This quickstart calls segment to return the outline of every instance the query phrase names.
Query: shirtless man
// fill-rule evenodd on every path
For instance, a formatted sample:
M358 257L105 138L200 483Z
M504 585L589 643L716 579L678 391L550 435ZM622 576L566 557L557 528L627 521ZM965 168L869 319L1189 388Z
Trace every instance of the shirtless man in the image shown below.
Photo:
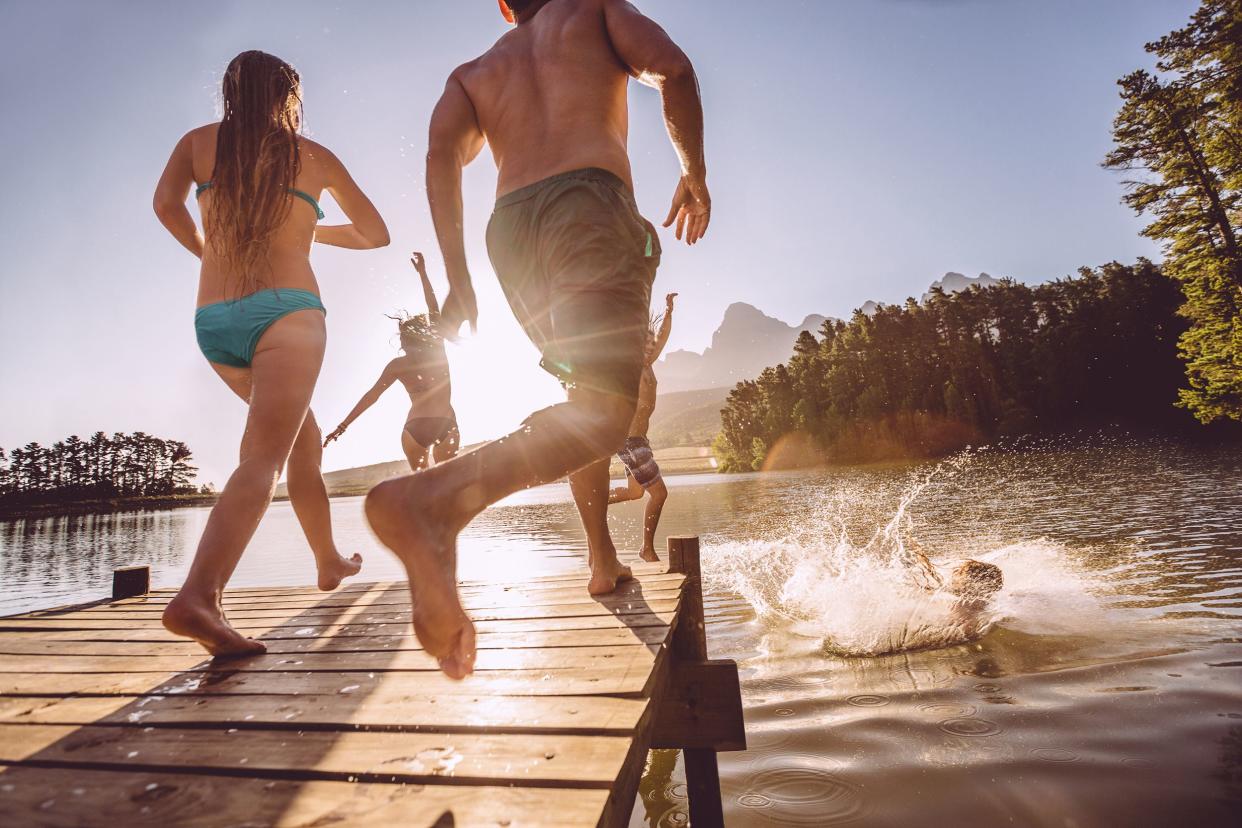
M660 560L655 551L655 537L659 521L668 493L647 436L657 397L657 380L653 367L666 345L671 332L672 318L676 293L669 293L666 298L666 307L661 319L658 332L649 331L645 355L645 364L641 380L637 405L625 444L618 456L626 469L627 485L611 490L609 504L641 499L645 491L649 496L644 515L644 540L640 556L643 561L656 562Z
M412 590L415 634L449 677L461 678L473 671L476 633L460 602L455 580L456 535L487 506L514 492L568 476L588 540L591 595L608 593L631 574L619 561L607 528L608 459L623 443L634 414L644 359L651 286L661 254L657 232L637 211L627 150L627 86L631 76L661 91L666 126L682 167L665 226L676 225L676 237L694 245L706 233L711 215L703 148L702 108L694 67L666 33L624 0L500 0L501 11L516 26L482 56L455 69L432 116L426 174L429 201L450 285L440 316L446 335L454 335L466 321L474 328L478 311L465 255L461 171L489 141L499 171L496 207L486 231L490 259L512 309L542 354L541 365L565 384L569 401L532 414L516 432L429 470L381 483L369 493L365 508L375 534L404 562Z

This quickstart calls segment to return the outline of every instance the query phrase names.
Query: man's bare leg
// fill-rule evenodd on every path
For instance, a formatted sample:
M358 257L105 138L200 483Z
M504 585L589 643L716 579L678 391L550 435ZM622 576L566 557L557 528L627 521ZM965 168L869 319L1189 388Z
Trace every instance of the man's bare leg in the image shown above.
M609 496L609 455L570 475L569 479L574 498L587 538L591 577L588 583L588 592L592 595L606 594L615 590L618 583L633 578L629 568L620 564L607 524L607 511Z
M668 496L667 487L661 477L647 489L648 499L645 507L644 520L644 543L640 556L642 560L649 562L656 562L660 560L655 550L655 538L658 525L663 508Z
M357 553L347 559L339 554L333 538L329 498L321 472L322 450L322 435L312 412L308 411L289 458L287 470L287 488L291 504L315 557L317 569L317 585L321 591L335 590L344 578L359 574L362 562L361 556Z
M634 402L601 394L574 392L569 401L533 414L521 430L420 473L387 481L373 488L366 498L366 516L379 539L397 555L406 568L412 596L415 634L428 653L437 659L446 674L459 679L472 672L475 655L475 631L460 602L455 575L455 547L457 535L485 507L518 490L554 481L612 454L624 439L634 408Z

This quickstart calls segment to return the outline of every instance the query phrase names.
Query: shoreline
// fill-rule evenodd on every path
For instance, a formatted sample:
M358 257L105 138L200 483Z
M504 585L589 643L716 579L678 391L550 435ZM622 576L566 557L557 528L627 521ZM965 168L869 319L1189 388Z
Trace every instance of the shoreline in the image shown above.
M150 497L122 498L112 498L61 503L28 504L0 508L0 521L6 522L19 520L92 515L101 515L161 510L209 505L213 505L218 500L219 494L194 494Z

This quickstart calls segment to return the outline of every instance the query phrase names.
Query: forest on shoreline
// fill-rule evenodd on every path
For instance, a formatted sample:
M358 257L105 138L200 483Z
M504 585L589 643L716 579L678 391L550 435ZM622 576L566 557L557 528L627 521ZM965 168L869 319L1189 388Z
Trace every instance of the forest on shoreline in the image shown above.
M1113 124L1114 146L1101 165L1125 174L1123 203L1149 220L1142 233L1161 244L1163 262L1113 263L1031 288L1013 281L951 295L934 292L926 302L878 308L872 316L857 311L848 322L826 322L818 336L804 332L791 360L733 388L722 412L722 430L712 446L723 469L733 471L943 455L968 445L1014 435L1060 433L1086 426L1112 425L1178 431L1199 437L1237 434L1242 415L1242 244L1237 227L1242 220L1242 1L1203 0L1186 26L1146 45L1156 71L1137 70L1118 80L1121 104Z
M97 432L85 441L75 434L46 447L35 442L7 451L0 447L0 516L14 516L81 512L114 511L125 508L159 508L172 505L197 504L214 500L214 492L193 484L197 470L191 463L193 454L184 442L152 436L143 432L108 434Z

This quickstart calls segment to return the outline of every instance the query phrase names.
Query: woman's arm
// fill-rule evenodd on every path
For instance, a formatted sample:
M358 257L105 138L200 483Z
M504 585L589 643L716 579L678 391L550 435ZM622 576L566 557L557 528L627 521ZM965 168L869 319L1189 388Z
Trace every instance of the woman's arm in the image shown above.
M648 364L652 365L659 357L664 349L671 334L672 318L674 307L674 301L678 294L672 292L666 296L666 309L663 315L661 326L657 334L652 352L648 356Z
M377 382L361 398L354 408L346 417L324 440L324 447L342 436L350 425L364 412L377 402L384 392L392 385L396 378L389 366L385 368Z
M160 221L179 243L201 260L204 250L204 239L185 203L194 184L192 164L192 139L188 132L177 143L157 184L153 200L153 208Z
M411 262L420 276L428 313L434 317L439 315L440 311L437 299L427 273L423 253L415 251L411 256Z
M327 175L326 188L351 221L348 225L318 225L315 230L315 242L346 248L364 250L387 246L391 239L383 218L370 200L355 182L342 162L326 148L316 144L313 154L323 162Z

